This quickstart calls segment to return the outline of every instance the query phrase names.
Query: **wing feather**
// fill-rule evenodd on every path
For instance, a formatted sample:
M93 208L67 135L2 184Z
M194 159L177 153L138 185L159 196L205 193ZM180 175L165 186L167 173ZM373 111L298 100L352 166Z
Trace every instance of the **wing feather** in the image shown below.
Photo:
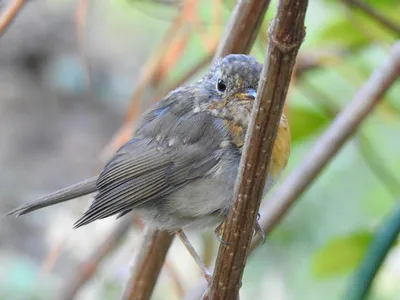
M113 159L106 165L97 182L98 192L92 204L82 217L75 224L76 228L101 218L105 218L115 214L123 215L135 208L145 205L156 205L165 198L165 196L193 180L206 174L219 162L222 152L220 145L226 134L221 131L221 127L214 117L207 113L189 115L172 124L168 124L167 120L173 120L170 110L165 109L159 117L151 120L151 122L159 122L158 131L163 138L154 138L157 124L152 124L148 136L145 129L142 133L120 148ZM168 142L177 137L181 139L175 146Z

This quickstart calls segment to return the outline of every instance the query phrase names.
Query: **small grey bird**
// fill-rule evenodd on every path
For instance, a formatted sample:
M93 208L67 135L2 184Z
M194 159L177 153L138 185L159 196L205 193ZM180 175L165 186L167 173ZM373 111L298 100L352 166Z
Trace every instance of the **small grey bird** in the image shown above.
M138 127L131 140L120 148L112 159L108 162L99 176L68 187L11 211L9 214L21 215L84 195L97 192L89 208L74 226L79 227L94 221L114 215L120 217L134 210L140 215L148 226L171 231L175 231L189 227L200 228L207 226L215 226L222 222L233 203L233 192L246 133L262 67L253 57L242 55L229 55L216 62L208 74L196 83L174 90L143 115ZM286 118L282 116L267 178L269 188L287 164L290 150L290 133Z

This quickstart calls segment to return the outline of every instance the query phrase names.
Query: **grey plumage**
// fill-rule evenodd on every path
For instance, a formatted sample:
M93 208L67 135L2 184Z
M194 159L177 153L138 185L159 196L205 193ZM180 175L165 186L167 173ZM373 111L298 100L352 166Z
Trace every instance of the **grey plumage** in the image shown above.
M232 204L234 187L241 154L241 149L246 131L254 96L243 99L236 95L246 95L247 90L256 90L262 66L252 57L241 55L230 55L216 63L210 72L201 80L191 85L172 91L154 107L144 114L138 128L129 142L122 146L97 178L92 178L57 192L16 209L9 213L21 215L37 209L73 199L82 195L98 191L89 208L74 226L79 227L99 219L115 215L122 216L133 210L137 211L149 225L168 230L175 230L191 226L200 227L220 222ZM222 80L227 89L222 91L215 87Z
M96 182L98 177L97 176L85 180L76 184L67 187L45 196L15 209L6 214L10 215L14 214L18 216L23 215L42 208L71 200L82 196L96 192L97 190Z

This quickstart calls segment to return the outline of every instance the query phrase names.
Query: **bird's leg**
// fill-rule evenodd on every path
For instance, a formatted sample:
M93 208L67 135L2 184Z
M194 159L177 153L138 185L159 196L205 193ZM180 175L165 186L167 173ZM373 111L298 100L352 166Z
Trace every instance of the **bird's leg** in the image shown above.
M176 232L176 234L182 242L189 252L195 261L198 266L200 267L201 271L205 278L208 284L209 283L211 282L211 275L209 271L207 269L205 265L197 253L188 239L185 233L181 230L180 230Z
M259 221L256 221L254 229L256 235L257 234L258 234L262 240L262 246L265 242L266 240L266 235L264 231L261 227L259 223L257 222Z

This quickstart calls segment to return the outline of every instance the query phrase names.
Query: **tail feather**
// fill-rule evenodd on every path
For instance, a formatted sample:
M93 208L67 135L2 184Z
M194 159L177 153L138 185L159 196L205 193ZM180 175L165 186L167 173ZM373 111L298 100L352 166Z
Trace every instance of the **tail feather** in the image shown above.
M76 184L72 185L60 190L43 197L37 200L23 205L13 210L5 215L14 215L18 216L23 215L42 208L71 200L84 195L90 194L97 191L96 183L98 176L90 178Z

